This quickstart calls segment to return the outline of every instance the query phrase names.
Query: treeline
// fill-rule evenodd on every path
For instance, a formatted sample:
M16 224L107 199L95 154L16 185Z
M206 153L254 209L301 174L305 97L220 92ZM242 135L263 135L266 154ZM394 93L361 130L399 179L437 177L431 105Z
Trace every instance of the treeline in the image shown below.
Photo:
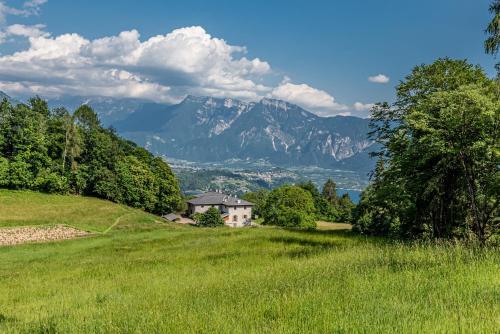
M434 64L417 66L396 88L396 100L393 104L385 103L376 104L372 112L370 137L382 146L382 150L374 155L379 159L370 185L363 193L354 214L355 229L362 233L403 238L474 238L483 243L489 238L499 232L500 162L499 128L500 124L500 86L498 80L489 79L481 68L461 60L439 59Z
M52 193L68 193L95 196L160 214L175 211L183 204L178 182L168 165L160 158L155 157L144 149L129 141L120 138L113 129L106 129L102 127L96 114L89 106L83 105L71 114L64 108L49 109L46 101L37 97L29 100L28 104L11 105L5 98L0 104L0 187L12 189L28 189Z
M340 198L337 194L335 182L329 178L324 185L321 192L318 189L311 181L306 182L295 185L285 185L270 191L263 189L256 192L246 193L243 198L255 204L253 213L263 218L263 224L291 227L314 228L317 220L322 220L332 222L351 222L352 218L352 214L355 207L348 194L344 194Z

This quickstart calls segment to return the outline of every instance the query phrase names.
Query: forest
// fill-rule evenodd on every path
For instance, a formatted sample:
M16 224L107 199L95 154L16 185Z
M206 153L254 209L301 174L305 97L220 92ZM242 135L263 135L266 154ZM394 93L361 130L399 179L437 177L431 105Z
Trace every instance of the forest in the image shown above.
M89 106L83 105L72 113L63 108L49 109L46 101L36 96L26 104L11 105L5 98L0 104L0 188L36 190L42 192L93 196L124 204L158 214L168 213L177 210L183 203L178 182L168 165L160 158L131 142L120 138L113 129L106 129L102 127L96 114Z

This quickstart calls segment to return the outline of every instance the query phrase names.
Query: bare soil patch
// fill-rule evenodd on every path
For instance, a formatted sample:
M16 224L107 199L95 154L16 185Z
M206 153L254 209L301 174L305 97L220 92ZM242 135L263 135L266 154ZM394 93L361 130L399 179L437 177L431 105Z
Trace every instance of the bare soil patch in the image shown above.
M26 227L4 228L0 228L0 246L12 245L35 242L46 242L58 240L70 239L89 235L89 233L87 232L63 225L58 225L47 227L46 226L40 227Z

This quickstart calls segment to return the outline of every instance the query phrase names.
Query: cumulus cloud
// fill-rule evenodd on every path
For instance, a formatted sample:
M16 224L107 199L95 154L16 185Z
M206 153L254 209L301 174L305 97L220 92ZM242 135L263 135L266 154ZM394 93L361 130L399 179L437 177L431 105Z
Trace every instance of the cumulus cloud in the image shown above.
M18 83L16 93L31 94L30 89L36 87L38 93L49 96L56 94L97 95L144 98L162 102L176 102L186 94L190 94L237 97L249 100L257 99L271 89L260 83L260 79L272 70L268 63L257 58L249 59L245 57L245 47L229 45L226 41L210 36L202 27L190 27L177 29L165 35L158 35L141 42L139 32L135 30L125 31L116 36L89 40L77 34L68 34L52 37L42 31L43 26L29 27L17 25L9 32L29 37L29 49L0 57L0 73L3 79L0 88L14 82Z
M346 105L340 104L336 102L334 97L322 90L317 89L305 84L295 84L291 83L289 78L285 77L281 84L273 89L269 96L274 98L284 100L299 105L304 108L313 111L317 114L323 116L328 116L336 114L341 114L349 109Z
M378 83L384 84L389 82L390 80L391 79L387 76L383 74L379 74L377 75L368 77L369 82Z
M28 96L36 94L49 98L63 96L96 96L140 98L158 102L177 103L188 94L238 98L247 101L257 101L264 97L269 97L288 101L299 105L321 116L348 115L352 112L365 112L371 105L359 103L349 106L339 103L328 92L303 84L295 84L287 76L277 85L268 84L275 76L268 62L257 58L247 58L245 46L232 45L222 39L211 36L202 27L196 26L176 29L164 35L159 35L143 40L137 30L124 31L116 35L90 40L76 33L53 36L46 32L44 25L27 25L13 24L0 33L0 40L12 36L28 38L29 48L7 55L0 56L0 88L15 96ZM40 5L44 1L31 1L26 7Z

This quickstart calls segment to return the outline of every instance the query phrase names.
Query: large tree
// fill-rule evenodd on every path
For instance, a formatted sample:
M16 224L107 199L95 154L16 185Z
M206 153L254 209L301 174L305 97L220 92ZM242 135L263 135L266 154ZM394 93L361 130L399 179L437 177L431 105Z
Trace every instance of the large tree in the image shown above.
M275 189L268 195L263 211L264 224L288 227L313 228L316 227L315 216L316 211L313 198L310 192L305 190L300 187L287 185Z
M486 53L491 54L496 56L498 54L500 46L500 0L494 0L491 4L489 9L493 16L492 20L491 20L486 29L486 33L488 34L488 38L486 39L484 44ZM499 74L500 74L500 63L497 63L496 67Z
M440 59L433 64L418 66L397 88L397 101L392 105L385 103L377 105L373 110L371 135L383 148L378 154L380 159L372 184L363 194L357 213L357 228L367 233L382 234L395 234L408 237L423 236L442 238L466 235L469 230L483 243L495 229L493 217L498 214L497 205L499 175L497 168L499 164L498 133L500 106L495 94L496 83L488 78L480 68L458 60Z

